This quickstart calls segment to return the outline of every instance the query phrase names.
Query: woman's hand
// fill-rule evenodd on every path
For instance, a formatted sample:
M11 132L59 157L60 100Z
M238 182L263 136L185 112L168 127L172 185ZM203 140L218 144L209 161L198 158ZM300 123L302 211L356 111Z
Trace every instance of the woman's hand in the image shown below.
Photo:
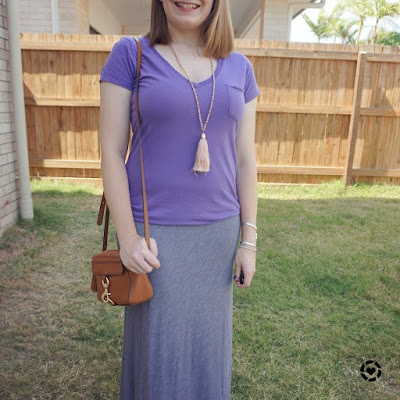
M256 254L253 250L240 247L236 250L235 259L235 273L237 277L235 280L237 287L244 288L250 286L253 277L255 273ZM244 280L242 285L240 282L240 273L242 269L244 276Z
M143 274L151 272L155 268L160 268L160 263L157 258L158 252L157 244L154 238L150 238L150 250L148 247L144 237L137 234L133 234L123 240L120 244L120 257L123 264L127 269L139 274Z

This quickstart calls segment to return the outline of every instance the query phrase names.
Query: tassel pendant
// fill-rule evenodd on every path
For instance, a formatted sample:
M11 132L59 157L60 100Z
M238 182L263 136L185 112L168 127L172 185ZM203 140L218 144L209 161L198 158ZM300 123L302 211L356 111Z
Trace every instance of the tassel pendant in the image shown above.
M211 112L213 105L215 94L215 75L211 56L210 59L210 63L212 74L213 80L212 95L209 109L205 124L203 126L200 107L199 102L196 91L193 84L190 79L179 60L179 59L173 48L171 44L169 43L171 49L175 56L178 63L184 72L192 88L195 97L199 120L202 132L198 145L195 157L195 161L193 166L191 170L196 176L196 172L208 172L210 169L210 158L208 148L208 144L206 139L205 130L208 123Z
M210 169L210 160L208 148L208 142L207 142L205 133L203 132L199 141L196 153L194 166L193 166L192 170L194 173L199 172L208 172Z

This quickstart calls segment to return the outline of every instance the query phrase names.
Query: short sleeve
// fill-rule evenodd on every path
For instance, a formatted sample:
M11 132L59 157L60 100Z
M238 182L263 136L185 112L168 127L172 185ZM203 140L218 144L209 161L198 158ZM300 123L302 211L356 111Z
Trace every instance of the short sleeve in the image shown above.
M109 55L101 70L99 82L103 81L107 81L123 87L129 90L133 91L136 83L136 67L137 45L135 39L131 37L125 36L116 41L113 46Z
M249 59L245 56L246 64L246 78L244 90L245 90L244 96L245 98L245 103L247 103L255 98L260 95L260 91L257 85L253 66Z

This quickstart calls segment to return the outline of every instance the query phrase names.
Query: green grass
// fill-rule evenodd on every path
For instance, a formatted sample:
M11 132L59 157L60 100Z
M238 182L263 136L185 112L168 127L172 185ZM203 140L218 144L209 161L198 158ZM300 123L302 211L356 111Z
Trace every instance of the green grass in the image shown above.
M234 316L232 400L266 399L299 400L327 399L352 400L400 399L400 187L384 185L355 185L345 189L342 180L318 186L285 186L259 185L258 229L256 274L250 287L245 289L234 288ZM97 227L96 220L102 189L92 186L76 186L60 182L31 181L35 217L32 221L20 220L6 231L0 241L0 329L0 399L117 399L118 395L123 328L123 307L108 307L101 304L90 290L90 258L102 249L102 227ZM376 360L382 365L382 377L376 382L364 382L359 372L362 362L370 359ZM114 228L111 224L109 248L116 248Z

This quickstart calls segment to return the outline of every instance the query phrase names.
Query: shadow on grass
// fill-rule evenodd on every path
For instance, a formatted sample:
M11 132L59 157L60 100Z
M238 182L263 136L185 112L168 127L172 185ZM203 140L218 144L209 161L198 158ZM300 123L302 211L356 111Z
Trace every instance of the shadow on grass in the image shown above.
M400 298L398 289L400 282L399 249L400 196L388 194L385 188L376 188L377 197L369 197L375 188L365 187L340 195L333 189L328 195L320 188L289 188L265 187L260 190L257 224L258 229L256 274L250 287L245 289L234 288L232 400L267 399L395 399L400 398L400 373L398 355L400 351ZM3 334L0 338L3 380L0 384L0 397L13 399L38 398L117 399L123 330L123 308L104 307L90 290L90 257L101 250L103 229L96 224L101 191L94 194L86 190L59 195L55 188L34 190L35 217L33 221L21 221L0 240L0 250L9 253L1 272L11 274L14 279L4 279L1 288L0 320ZM373 385L364 383L358 372L362 362L370 358L378 360L383 367L383 377ZM110 218L109 248L114 248L115 229Z

